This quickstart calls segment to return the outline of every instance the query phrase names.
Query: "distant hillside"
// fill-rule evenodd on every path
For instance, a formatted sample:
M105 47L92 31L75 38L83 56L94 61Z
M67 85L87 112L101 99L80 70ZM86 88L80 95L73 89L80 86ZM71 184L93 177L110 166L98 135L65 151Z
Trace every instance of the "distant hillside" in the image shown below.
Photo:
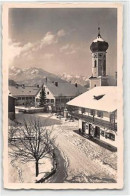
M27 85L34 85L38 84L41 85L46 79L47 77L47 80L53 81L64 82L64 80L63 80L57 76L44 70L40 68L34 68L36 67L30 68L18 68L13 66L13 67L10 68L9 73L9 77L10 81L16 81L14 82L21 84L19 83L23 83Z

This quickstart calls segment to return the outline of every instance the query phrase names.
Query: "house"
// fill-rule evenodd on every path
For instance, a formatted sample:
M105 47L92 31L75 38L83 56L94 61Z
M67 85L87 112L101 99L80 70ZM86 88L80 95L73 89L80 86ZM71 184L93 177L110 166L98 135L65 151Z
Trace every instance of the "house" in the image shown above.
M11 93L9 93L8 98L8 118L12 120L16 119L15 118L15 99L16 101L15 97L12 96Z
M63 81L50 81L46 80L43 85L44 91L45 89L46 99L46 105L52 106L54 110L61 110L65 108L68 101L81 94L87 90L87 88L83 87L80 85L76 84L72 84L68 82ZM40 101L40 93L38 93L36 97L36 100L37 102Z
M36 100L37 95L40 91L41 89L42 88L38 86L40 85L34 86L28 86L16 84L15 86L9 86L9 91L10 91L12 95L16 97L16 105L19 106L35 106L37 105Z
M81 132L86 134L89 136L107 143L116 147L117 145L117 138L118 134L117 129L117 116L118 96L118 88L115 86L100 86L92 89L82 94L67 103L68 107L71 106L77 107L75 108L77 109L70 114L79 120L79 127L78 127Z
M16 97L16 105L21 106L33 106L38 107L40 103L40 97L42 89L42 87L45 91L46 97L46 106L52 107L52 109L57 110L61 110L64 108L65 108L67 102L77 96L81 94L87 90L86 88L81 86L81 85L76 84L72 84L68 82L64 81L58 81L60 82L48 80L46 79L43 85L39 86L40 85L34 86L29 86L21 85L9 86L9 89L12 94L12 95Z

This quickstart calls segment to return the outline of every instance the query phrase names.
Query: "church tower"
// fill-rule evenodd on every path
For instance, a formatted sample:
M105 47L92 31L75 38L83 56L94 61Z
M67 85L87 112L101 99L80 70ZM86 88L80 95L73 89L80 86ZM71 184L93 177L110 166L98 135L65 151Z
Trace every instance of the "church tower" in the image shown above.
M97 38L93 41L90 47L90 49L92 52L92 76L88 79L90 79L90 88L92 88L96 86L106 86L108 85L107 81L106 70L106 52L109 46L108 43L103 40L100 33L100 27L98 27L98 34Z

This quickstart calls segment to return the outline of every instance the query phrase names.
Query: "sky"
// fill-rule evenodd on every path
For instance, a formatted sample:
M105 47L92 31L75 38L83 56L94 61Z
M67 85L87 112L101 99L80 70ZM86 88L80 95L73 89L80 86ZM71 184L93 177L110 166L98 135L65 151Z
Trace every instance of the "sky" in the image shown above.
M59 74L65 73L70 74L79 75L90 76L92 71L92 60L91 55L90 46L93 40L97 37L98 31L98 25L101 29L101 35L104 40L108 42L109 46L107 53L107 74L114 75L117 68L117 12L116 8L10 8L9 11L9 54L8 58L10 67L13 66L26 68L33 67L37 67L42 68L47 71L52 73Z

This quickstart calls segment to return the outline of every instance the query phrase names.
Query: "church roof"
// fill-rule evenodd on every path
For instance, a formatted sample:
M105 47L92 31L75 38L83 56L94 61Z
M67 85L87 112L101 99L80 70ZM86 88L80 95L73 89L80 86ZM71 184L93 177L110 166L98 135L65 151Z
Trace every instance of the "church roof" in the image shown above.
M103 111L112 112L116 110L117 110L118 102L119 102L118 97L118 91L117 87L109 86L102 86L100 87L95 87L92 89L86 92L81 95L80 95L67 103L67 105L75 106L85 108L99 110Z
M100 27L98 27L98 35L96 39L94 39L90 47L90 49L92 52L105 51L107 50L109 45L108 44L106 41L105 42L101 36L100 31Z

